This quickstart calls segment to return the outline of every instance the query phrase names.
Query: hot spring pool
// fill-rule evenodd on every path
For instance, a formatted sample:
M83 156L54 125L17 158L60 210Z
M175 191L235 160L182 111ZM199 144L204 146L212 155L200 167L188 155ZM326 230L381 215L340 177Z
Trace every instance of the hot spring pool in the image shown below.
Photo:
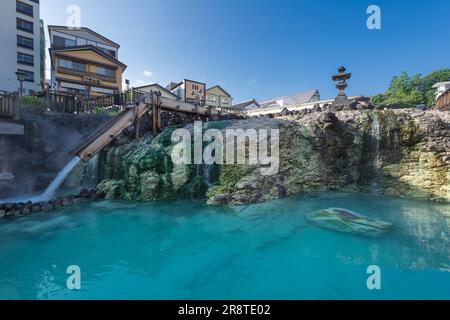
M0 222L0 299L446 299L450 299L450 205L369 195L325 193L304 195L267 203L242 207L215 208L191 201L160 203L101 202L13 220ZM329 231L309 225L304 218L306 213L330 207L341 207L396 224L393 232L380 238L368 238ZM81 290L70 291L66 285L67 278L66 267L77 264L81 270ZM366 284L369 275L365 272L369 265L378 265L381 269L381 290L369 291Z

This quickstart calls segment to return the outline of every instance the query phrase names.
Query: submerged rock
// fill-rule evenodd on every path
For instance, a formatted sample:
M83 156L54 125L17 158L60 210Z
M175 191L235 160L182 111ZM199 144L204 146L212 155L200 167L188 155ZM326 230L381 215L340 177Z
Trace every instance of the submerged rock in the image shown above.
M323 228L335 231L355 234L374 237L382 235L392 230L393 226L392 224L383 221L372 219L346 209L336 208L327 209L318 211L311 214L306 217L307 221L313 224Z

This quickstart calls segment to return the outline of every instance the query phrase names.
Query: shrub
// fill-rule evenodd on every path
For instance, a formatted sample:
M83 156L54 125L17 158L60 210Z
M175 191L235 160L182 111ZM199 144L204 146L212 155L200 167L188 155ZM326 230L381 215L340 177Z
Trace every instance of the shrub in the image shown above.
M46 107L43 99L39 97L31 96L24 96L26 97L21 97L19 100L19 107L21 112L35 112L42 113L46 111Z

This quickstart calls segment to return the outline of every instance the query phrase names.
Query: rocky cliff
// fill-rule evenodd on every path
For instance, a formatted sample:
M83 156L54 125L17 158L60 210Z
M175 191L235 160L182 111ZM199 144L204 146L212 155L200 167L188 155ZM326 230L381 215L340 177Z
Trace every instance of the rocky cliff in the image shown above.
M170 138L174 128L169 128L157 136L144 138L138 142L131 142L126 139L120 140L103 152L101 159L103 180L97 188L109 198L147 201L182 197L201 198L205 197L210 204L241 204L259 202L284 197L293 193L323 191L372 192L405 197L450 201L450 112L405 110L383 111L359 110L360 111L320 112L269 119L265 118L236 121L211 122L204 125L204 129L215 128L222 130L229 128L257 129L278 128L280 133L280 164L278 174L264 177L257 166L243 165L174 165L171 159L172 143Z

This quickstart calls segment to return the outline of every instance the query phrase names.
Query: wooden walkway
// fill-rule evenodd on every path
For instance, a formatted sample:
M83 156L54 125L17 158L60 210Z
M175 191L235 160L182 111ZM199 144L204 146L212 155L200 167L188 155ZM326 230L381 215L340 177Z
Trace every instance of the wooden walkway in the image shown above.
M219 110L211 107L194 105L186 102L178 101L162 97L160 92L151 92L143 97L141 102L129 106L117 116L113 118L79 143L72 149L71 154L80 157L83 161L87 161L99 152L113 140L121 134L125 129L134 124L135 139L139 139L140 125L141 118L148 113L151 115L152 123L152 129L155 134L162 129L162 111L166 111L194 115L198 118L206 118L215 120L219 120L224 115L232 115L245 117L243 113L225 109Z

